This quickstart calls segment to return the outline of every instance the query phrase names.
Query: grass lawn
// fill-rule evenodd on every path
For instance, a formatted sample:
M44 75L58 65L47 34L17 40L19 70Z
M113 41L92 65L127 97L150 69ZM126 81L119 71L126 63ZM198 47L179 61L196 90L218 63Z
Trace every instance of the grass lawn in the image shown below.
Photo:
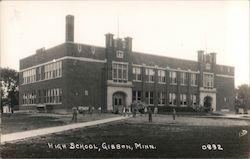
M153 118L153 123L148 123L146 116L140 116L126 120L100 125L53 134L25 140L14 143L8 143L1 146L1 150L2 158L63 158L73 158L77 157L86 158L119 158L123 157L130 158L191 158L230 158L249 158L249 150L250 136L248 132L245 136L239 137L239 132L246 130L250 133L249 121L224 119L197 118L187 117L178 117L174 122L171 117L172 116L161 115ZM87 150L83 150L83 146L78 149L70 149L71 143L89 145L95 145L98 149ZM101 145L104 143L111 144L123 144L128 146L124 149L107 149ZM202 146L209 144L219 144L223 150L202 150ZM146 145L151 145L152 149L136 148L135 143ZM49 148L48 143L53 144L53 146ZM56 147L59 143L62 146ZM65 144L65 150L62 145L62 144Z
M17 113L15 114L10 116L4 115L1 117L2 122L1 125L1 133L4 134L29 130L41 128L57 126L68 124L70 124L72 119L72 114L64 115L55 114L39 113ZM78 122L84 122L96 120L113 117L118 115L110 114L102 114L101 116L97 114L91 114L93 115L88 114L82 115L83 114L78 114Z

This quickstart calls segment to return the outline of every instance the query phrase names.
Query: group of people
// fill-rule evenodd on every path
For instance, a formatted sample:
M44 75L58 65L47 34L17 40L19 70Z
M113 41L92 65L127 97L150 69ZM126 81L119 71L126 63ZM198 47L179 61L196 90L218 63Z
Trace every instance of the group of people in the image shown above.
M153 112L150 106L145 106L143 110L143 106L139 111L137 104L136 106L136 103L132 103L131 105L131 109L133 117L136 117L137 112L140 112L142 114L148 114L148 121L151 122L153 121L152 116L154 113L155 117L157 113L158 115L158 108L156 107L155 106ZM77 116L79 112L78 111L78 107L73 107L72 110L73 114L72 118L72 122L77 122ZM122 109L122 114L123 116L127 116L129 112L129 108L125 106L123 106ZM173 120L175 120L176 116L176 111L174 108L172 113L173 117ZM94 111L94 107L90 108L89 107L89 111L91 115ZM101 107L98 107L98 114L101 115Z
M151 107L144 104L140 102L139 103L135 102L134 101L131 105L131 110L134 118L135 117L136 117L137 112L140 112L142 116L142 114L148 114L148 121L151 122L152 122L153 118L152 120L153 113L155 117L158 113L158 109L159 108L155 107L152 109ZM176 116L176 111L174 108L172 114L173 120L175 120Z
M128 108L124 106L122 110L123 116L124 116L128 115L129 109Z
M151 122L152 122L152 113L153 113L150 107L146 108L148 109L147 113L148 111L148 121ZM173 116L173 120L175 120L176 115L176 111L177 110L173 109L173 114L172 114ZM158 110L155 106L154 111L155 117L158 112Z
M72 110L73 115L72 118L72 122L77 122L77 116L79 112L79 111L78 107L73 107ZM95 110L95 107L89 107L89 110L88 110L91 115L92 115ZM98 114L101 115L102 110L101 107L97 107L99 108L96 110L98 110ZM83 115L86 113L82 112Z

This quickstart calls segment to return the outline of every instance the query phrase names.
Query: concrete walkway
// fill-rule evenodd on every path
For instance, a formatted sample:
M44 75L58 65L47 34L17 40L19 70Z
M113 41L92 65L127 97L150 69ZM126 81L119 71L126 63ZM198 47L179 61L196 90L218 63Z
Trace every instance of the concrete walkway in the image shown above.
M246 120L250 120L250 115L246 114L224 114L220 116L217 115L213 116L215 115L205 116L198 116L198 118L217 118L232 119Z
M250 115L246 114L225 114L225 116L224 117L233 119L237 119L250 120Z
M116 117L105 119L93 121L88 122L71 124L62 126L58 126L54 127L37 129L33 130L26 131L13 133L1 135L1 144L5 144L7 142L11 142L28 138L43 135L60 132L69 130L73 129L86 127L89 126L101 124L110 122L120 120L130 118L128 117L118 116L120 117Z

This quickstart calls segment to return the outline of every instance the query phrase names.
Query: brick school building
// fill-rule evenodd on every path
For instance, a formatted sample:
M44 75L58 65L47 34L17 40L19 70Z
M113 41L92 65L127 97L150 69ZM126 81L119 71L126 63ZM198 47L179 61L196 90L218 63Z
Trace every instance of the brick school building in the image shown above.
M49 49L42 48L37 50L35 54L20 60L20 76L19 97L20 109L35 109L40 105L45 105L47 109L53 112L64 113L71 111L73 106L89 106L97 108L100 107L105 111L112 111L122 106L128 106L134 101L141 101L153 107L157 107L159 111L167 111L173 108L184 109L194 108L197 106L210 107L215 111L234 111L234 67L230 66L220 65L216 63L216 53L206 53L201 50L197 52L197 61L188 60L148 54L139 52L132 51L132 37L118 38L114 38L113 34L105 34L106 46L102 47L76 43L74 41L74 16L66 15L66 23L65 42Z

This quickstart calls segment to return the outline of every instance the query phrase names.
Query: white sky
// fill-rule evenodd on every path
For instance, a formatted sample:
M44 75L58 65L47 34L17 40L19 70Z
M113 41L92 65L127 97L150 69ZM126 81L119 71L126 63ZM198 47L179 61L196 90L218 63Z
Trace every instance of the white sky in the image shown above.
M117 20L119 16L119 28L120 37L124 37L129 36L133 38L133 50L148 53L193 60L197 60L197 50L201 49L217 53L217 64L230 65L235 67L235 85L237 86L244 83L249 84L249 4L248 0L230 1L184 1L171 1L100 1L19 1L1 1L1 35L1 66L13 68L19 70L19 60L35 53L35 50L42 47L49 48L65 42L65 15L70 14L75 15L75 42L104 46L105 42L104 34L110 32L117 36Z

